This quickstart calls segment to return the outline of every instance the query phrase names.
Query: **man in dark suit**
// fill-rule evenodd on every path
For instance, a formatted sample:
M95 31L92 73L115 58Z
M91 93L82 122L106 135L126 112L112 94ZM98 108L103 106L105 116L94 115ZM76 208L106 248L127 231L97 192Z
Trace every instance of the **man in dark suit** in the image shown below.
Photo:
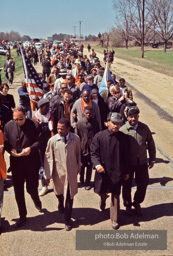
M46 82L46 75L47 77L48 78L51 72L51 67L52 67L48 56L46 56L45 60L43 60L42 64L43 70L42 74L43 72L43 78Z
M122 121L121 115L118 113L112 113L108 122L108 129L107 129L96 134L91 145L91 159L93 166L96 170L95 177L95 183L94 192L100 195L101 200L100 205L101 210L105 210L106 203L107 193L111 193L111 197L110 216L112 223L112 229L119 229L118 218L119 202L119 198L121 186L123 179L128 179L128 152L127 137L121 132L119 132L120 124Z
M23 107L18 107L13 110L13 120L7 123L4 130L4 147L6 151L10 154L10 166L12 170L12 176L14 189L20 217L14 226L17 228L21 227L26 221L26 217L27 213L24 194L24 183L26 180L26 185L27 191L31 196L35 205L38 210L41 210L41 202L38 195L38 177L40 165L39 154L38 150L39 146L39 140L40 136L39 129L39 124L34 123L31 119L26 119L26 114Z
M53 129L54 135L57 134L57 126L58 122L61 118L65 118L69 120L70 120L70 116L71 110L73 106L72 93L70 89L66 89L63 94L63 97L56 101L54 103L53 108L52 106L53 112Z

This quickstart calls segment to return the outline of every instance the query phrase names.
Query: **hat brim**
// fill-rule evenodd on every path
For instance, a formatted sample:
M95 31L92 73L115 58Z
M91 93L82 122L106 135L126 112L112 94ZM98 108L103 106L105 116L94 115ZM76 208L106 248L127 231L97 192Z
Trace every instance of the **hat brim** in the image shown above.
M110 121L119 123L123 122L123 119L110 119Z

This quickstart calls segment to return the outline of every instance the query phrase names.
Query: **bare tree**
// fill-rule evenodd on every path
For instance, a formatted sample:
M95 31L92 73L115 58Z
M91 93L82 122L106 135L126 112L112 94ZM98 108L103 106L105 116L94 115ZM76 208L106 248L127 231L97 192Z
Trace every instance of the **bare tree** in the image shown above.
M14 31L12 31L9 33L0 32L0 38L5 40L12 41L20 41L21 37L19 33Z
M142 40L144 43L145 39L151 31L151 28L152 22L150 18L150 12L148 6L148 1L140 0L131 0L133 5L133 6L131 10L132 15L131 16L131 38L132 38L142 46ZM145 16L144 13L144 2L145 4Z
M127 47L128 49L128 42L130 37L131 27L131 18L132 12L131 14L132 6L132 1L130 0L118 0L120 1L114 0L113 2L113 6L115 10L116 16L116 20L115 22L119 30L122 31L122 37L125 42L126 49Z
M113 27L110 32L110 37L111 45L115 47L121 47L125 44L122 43L124 43L124 39L122 34L123 32L121 29Z
M167 45L168 41L173 37L173 1L171 0L153 0L151 1L150 2L150 11L152 19L156 24L156 31L160 36L164 42L164 50L166 53Z

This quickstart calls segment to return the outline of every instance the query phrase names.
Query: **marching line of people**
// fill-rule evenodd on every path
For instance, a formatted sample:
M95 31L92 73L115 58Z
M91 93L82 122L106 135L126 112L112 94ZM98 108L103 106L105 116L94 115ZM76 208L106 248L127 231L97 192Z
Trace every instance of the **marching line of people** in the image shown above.
M153 168L156 156L156 151L154 141L150 130L147 125L139 121L139 109L133 99L132 90L125 85L125 79L121 78L118 83L114 74L107 82L107 94L103 97L99 93L99 89L105 70L93 49L89 57L83 54L83 46L73 43L66 42L61 46L46 46L40 50L40 58L43 69L42 74L46 82L43 89L44 94L42 98L38 100L36 112L32 113L30 101L24 80L18 90L20 102L16 108L14 98L7 94L9 88L7 84L1 84L0 105L0 156L2 160L0 167L0 214L2 208L4 179L6 179L6 169L3 156L4 150L10 154L10 169L12 176L15 196L19 212L19 218L15 225L16 229L22 227L27 220L27 212L24 194L24 185L26 181L27 192L30 194L36 208L40 211L42 206L39 196L44 196L48 191L48 187L52 179L55 194L58 200L58 211L64 215L65 229L68 231L72 229L72 224L71 220L74 196L78 193L78 175L81 184L87 191L91 189L91 182L92 170L95 169L94 186L94 192L100 196L100 210L105 211L107 195L111 192L110 218L113 230L120 227L119 218L119 200L121 189L127 216L132 216L132 207L134 207L137 215L142 216L141 204L144 200L149 180L148 168ZM133 201L131 197L131 189L134 176L137 187ZM43 189L38 193L39 173ZM28 59L34 49L25 49ZM149 154L149 162L147 158L147 150ZM111 52L113 57L115 53Z

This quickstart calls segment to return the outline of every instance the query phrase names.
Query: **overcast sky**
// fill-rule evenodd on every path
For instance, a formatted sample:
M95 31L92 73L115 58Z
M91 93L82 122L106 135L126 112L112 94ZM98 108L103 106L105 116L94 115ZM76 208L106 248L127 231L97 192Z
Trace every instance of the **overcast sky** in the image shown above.
M70 34L74 35L74 26L76 26L76 34L79 34L79 22L77 21L82 21L81 26L81 31L84 36L91 34L96 36L100 32L102 33L110 30L114 25L115 17L114 13L112 0L89 0L85 1L79 0L27 0L11 0L5 1L0 1L0 32L9 32L12 30L18 32L21 36L28 35L32 38L36 37L41 38L45 38L55 33L60 34L58 33Z

